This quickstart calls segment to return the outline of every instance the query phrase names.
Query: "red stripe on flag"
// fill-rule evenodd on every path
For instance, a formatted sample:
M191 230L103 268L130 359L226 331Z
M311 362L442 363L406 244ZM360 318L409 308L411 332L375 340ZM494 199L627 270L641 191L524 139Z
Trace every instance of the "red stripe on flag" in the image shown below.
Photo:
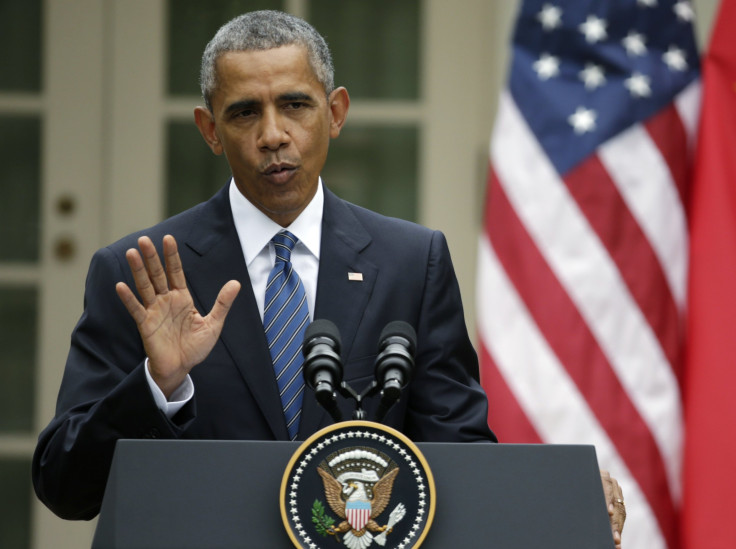
M624 460L648 501L670 548L677 547L675 532L676 513L666 476L663 458L649 430L623 388L592 333L567 293L556 278L519 219L497 178L492 170L486 206L485 229L501 263L542 333Z
M674 182L678 191L681 203L685 204L688 194L688 183L691 175L690 170L691 157L688 148L688 139L686 130L674 104L670 104L649 119L644 125L647 131L659 150L668 166Z
M492 357L481 338L479 338L479 351L481 367L481 382L487 394L489 403L488 423L493 429L500 442L507 443L542 443L543 441L510 389Z
M564 177L566 185L616 265L631 294L654 332L669 362L679 379L681 369L680 316L661 265L649 242L638 223L631 213L606 169L597 156L591 156Z

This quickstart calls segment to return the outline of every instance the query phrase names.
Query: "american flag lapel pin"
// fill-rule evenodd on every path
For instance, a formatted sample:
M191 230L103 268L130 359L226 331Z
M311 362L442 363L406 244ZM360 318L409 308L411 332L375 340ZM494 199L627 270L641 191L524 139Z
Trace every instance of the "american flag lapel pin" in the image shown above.
M363 275L362 273L352 272L348 272L348 280L351 281L357 281L362 282L363 280Z

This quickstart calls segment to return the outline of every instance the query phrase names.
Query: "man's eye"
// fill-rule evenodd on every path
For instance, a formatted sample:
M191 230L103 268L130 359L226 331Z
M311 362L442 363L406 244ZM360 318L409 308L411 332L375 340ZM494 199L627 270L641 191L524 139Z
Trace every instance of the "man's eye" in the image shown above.
M305 103L301 102L292 102L287 104L287 108L293 110L297 110L302 108L306 106Z

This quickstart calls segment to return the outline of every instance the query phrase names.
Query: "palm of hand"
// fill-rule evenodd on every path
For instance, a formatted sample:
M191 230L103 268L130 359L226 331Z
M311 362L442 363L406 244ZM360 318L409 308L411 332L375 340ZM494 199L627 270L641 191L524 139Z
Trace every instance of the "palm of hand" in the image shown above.
M162 265L154 245L148 237L141 237L138 242L141 251L130 249L126 255L141 301L124 282L117 283L116 290L126 308L137 324L148 359L150 375L167 397L178 387L192 368L204 360L214 346L221 332L225 318L240 288L238 281L230 281L223 286L209 314L203 317L196 309L188 289L174 238L168 234L163 241L163 247L166 269Z
M188 371L194 366L204 360L214 346L220 331L216 326L212 327L212 318L202 317L196 309L188 290L173 289L164 294L157 296L155 303L147 307L145 319L138 327L149 360L165 378L168 372L174 372L180 369Z

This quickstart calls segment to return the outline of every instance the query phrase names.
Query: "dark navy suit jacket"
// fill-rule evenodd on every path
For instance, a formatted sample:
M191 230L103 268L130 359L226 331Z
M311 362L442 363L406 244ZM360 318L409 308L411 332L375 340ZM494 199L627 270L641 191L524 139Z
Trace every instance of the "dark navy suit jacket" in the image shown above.
M33 481L38 496L53 511L63 518L86 519L94 517L99 511L116 441L121 438L167 438L288 440L287 431L265 335L231 213L227 185L212 199L149 229L127 237L97 252L92 260L86 284L84 313L75 329L57 403L56 416L40 435L33 462ZM321 252L314 319L330 319L340 329L346 381L359 392L373 379L379 336L385 324L396 319L410 323L417 331L416 369L399 402L388 413L384 422L417 441L495 441L487 425L487 400L478 382L478 360L467 334L459 290L444 235L406 221L384 217L341 200L325 188ZM157 408L147 386L143 365L145 354L136 326L114 291L118 280L135 287L124 254L145 233L159 246L165 233L176 237L190 292L201 314L209 312L221 287L233 278L243 285L227 318L220 338L208 358L191 371L196 395L171 421ZM306 390L298 438L303 439L333 421ZM349 419L354 405L338 396L344 416ZM377 406L377 396L364 404L370 419ZM349 280L348 273L362 273L362 281Z

